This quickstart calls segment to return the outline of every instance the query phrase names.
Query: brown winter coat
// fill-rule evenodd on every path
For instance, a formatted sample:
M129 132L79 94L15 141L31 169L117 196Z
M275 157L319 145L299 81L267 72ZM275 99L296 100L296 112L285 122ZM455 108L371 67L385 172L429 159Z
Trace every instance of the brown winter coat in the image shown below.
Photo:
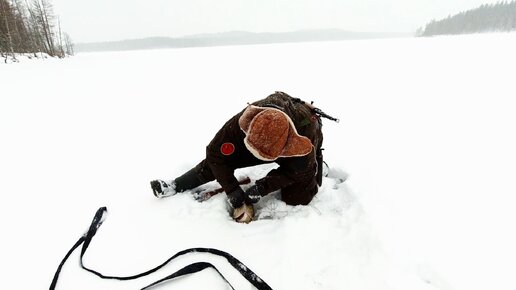
M226 192L231 192L239 186L234 174L235 169L273 162L277 163L279 167L270 171L264 178L257 180L255 184L260 185L262 195L281 189L282 198L286 203L295 205L300 204L308 204L316 193L322 179L321 165L322 161L321 147L323 139L321 129L321 120L311 110L307 105L281 92L277 92L264 99L250 104L253 106L278 109L290 117L297 132L302 139L308 139L313 146L301 156L291 157L280 157L274 160L260 160L250 152L244 143L246 136L245 130L239 122L245 110L232 117L219 131L207 147L206 152L206 159L198 165L197 172L206 182L215 178L221 185Z

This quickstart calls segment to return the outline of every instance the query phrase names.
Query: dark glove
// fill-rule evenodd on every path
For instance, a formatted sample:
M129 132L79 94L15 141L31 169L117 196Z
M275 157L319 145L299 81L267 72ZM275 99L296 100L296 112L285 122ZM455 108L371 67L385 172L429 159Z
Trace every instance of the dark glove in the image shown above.
M228 201L233 208L233 217L237 222L244 223L248 223L253 220L254 214L254 207L247 201L246 194L239 185L234 190L227 194L228 198Z
M240 186L237 186L234 190L228 193L227 192L228 201L233 208L236 209L242 206L244 203L246 199L246 195L244 191L242 190Z
M250 204L252 203L253 204L259 201L262 196L264 196L263 192L263 188L261 185L257 185L255 184L246 190L245 195L245 203Z

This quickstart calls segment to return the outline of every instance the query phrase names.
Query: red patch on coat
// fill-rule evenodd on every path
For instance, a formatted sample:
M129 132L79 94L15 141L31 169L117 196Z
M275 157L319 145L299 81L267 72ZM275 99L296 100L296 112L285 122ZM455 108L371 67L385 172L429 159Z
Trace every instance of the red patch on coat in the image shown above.
M235 150L235 148L234 144L227 142L222 144L220 150L222 154L227 156L233 154Z

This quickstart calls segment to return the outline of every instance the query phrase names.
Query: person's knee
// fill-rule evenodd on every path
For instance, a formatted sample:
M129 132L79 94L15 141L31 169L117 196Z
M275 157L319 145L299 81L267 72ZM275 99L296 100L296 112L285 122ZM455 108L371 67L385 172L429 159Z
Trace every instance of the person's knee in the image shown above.
M193 168L182 175L178 177L174 180L175 185L175 189L177 192L181 192L192 189L202 184L201 180L200 180L195 168Z
M204 160L196 166L174 180L175 186L177 192L181 192L195 188L201 185L216 179Z
M312 200L316 194L317 194L318 190L317 186L313 187L307 187L303 184L302 186L288 187L281 190L281 198L286 204L294 206L299 205L308 205Z

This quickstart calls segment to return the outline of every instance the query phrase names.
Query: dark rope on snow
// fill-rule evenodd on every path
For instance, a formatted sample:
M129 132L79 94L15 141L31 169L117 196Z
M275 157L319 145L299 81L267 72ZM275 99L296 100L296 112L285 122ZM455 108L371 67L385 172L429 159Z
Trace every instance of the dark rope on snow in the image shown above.
M97 211L88 230L74 245L65 256L59 265L57 269L49 289L55 290L60 273L65 263L70 256L78 247L82 245L80 257L80 264L83 269L103 279L110 279L124 281L137 279L155 272L162 268L177 257L190 253L208 253L223 257L250 283L258 290L272 290L272 288L249 268L229 253L219 250L211 248L191 248L178 252L170 258L158 266L142 273L130 276L110 276L102 274L85 266L83 262L83 257L98 229L102 224L105 219L107 212L107 207L100 207ZM234 288L215 266L206 262L198 262L186 266L174 273L144 287L140 290L147 290L157 285L185 275L196 273L208 268L214 269L229 286L234 290Z

